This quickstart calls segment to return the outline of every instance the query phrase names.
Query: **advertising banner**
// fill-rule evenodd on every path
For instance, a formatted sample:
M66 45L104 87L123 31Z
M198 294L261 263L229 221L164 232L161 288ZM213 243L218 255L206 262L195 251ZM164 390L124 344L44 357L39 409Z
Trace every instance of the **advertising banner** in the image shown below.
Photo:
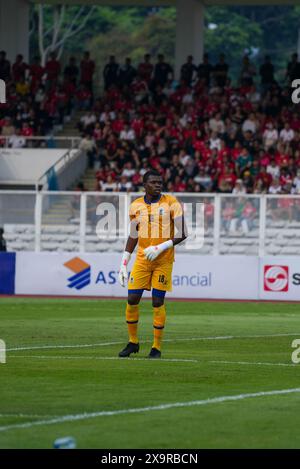
M122 256L116 253L102 254L32 253L25 252L17 254L16 269L16 279L15 294L87 296L127 296L127 289L120 286L118 282L118 270ZM258 258L241 256L208 256L186 255L176 255L173 272L173 291L168 293L168 297L181 298L258 299ZM133 261L129 265L129 272L132 267ZM149 292L145 292L145 296L150 296Z

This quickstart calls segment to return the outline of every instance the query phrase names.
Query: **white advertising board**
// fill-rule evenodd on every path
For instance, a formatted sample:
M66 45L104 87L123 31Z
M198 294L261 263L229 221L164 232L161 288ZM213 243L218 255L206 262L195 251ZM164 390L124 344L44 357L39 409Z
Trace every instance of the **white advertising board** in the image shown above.
M121 254L99 254L35 253L24 252L17 254L15 290L15 294L48 295L90 296L113 296L118 297L127 295L127 289L121 287L118 282L118 270L121 259ZM168 293L168 297L183 298L242 299L258 299L258 279L259 261L258 257L232 256L210 256L188 255L176 255L173 272L173 291ZM129 271L132 266L132 261L129 266ZM151 293L145 292L146 297Z

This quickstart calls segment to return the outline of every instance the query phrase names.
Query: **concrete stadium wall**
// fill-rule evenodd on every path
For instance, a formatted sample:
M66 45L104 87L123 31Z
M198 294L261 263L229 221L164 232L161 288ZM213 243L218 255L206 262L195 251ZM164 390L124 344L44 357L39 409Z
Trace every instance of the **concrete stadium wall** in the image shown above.
M296 257L269 257L261 258L253 256L195 256L182 254L176 256L173 274L173 291L167 294L171 298L214 299L258 300L277 300L300 301L300 266ZM11 253L0 253L0 294L38 295L91 296L124 297L128 292L118 284L118 270L120 262L120 254L83 254L77 255L65 253L40 253L22 252L17 254ZM145 297L150 296L150 292L145 292ZM131 261L129 269L133 266Z

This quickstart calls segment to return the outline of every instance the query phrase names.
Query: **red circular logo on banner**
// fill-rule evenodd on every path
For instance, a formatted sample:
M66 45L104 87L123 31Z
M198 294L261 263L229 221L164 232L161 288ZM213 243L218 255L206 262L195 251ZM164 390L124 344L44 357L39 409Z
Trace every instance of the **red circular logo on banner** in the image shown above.
M281 292L287 292L289 287L289 266L269 265L264 267L264 291Z

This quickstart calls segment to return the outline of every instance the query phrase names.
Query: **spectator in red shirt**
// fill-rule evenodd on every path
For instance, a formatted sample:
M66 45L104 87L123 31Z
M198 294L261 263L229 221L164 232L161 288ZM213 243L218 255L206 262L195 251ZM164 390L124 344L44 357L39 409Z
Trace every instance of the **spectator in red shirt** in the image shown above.
M265 166L261 166L260 172L258 174L255 179L255 183L257 183L259 180L262 181L263 187L264 189L268 189L273 179L271 174L267 173L266 168Z
M149 85L151 80L154 68L153 64L151 64L150 59L151 61L151 56L150 54L146 54L144 57L144 62L140 63L138 67L138 74L142 80L143 80Z
M31 79L31 93L35 93L42 81L42 78L45 73L45 68L41 66L40 62L40 58L36 56L33 63L29 67L29 72Z
M86 51L80 64L81 76L80 81L84 86L90 90L93 95L93 78L95 71L95 63L90 57L90 52Z
M29 137L33 136L33 130L26 121L22 124L21 135L25 137Z
M61 66L59 61L57 60L55 52L52 52L49 59L46 64L45 69L47 76L47 89L50 90L54 88L58 80L59 75L61 70Z
M21 81L22 79L25 80L25 76L26 72L29 67L23 60L23 56L20 54L18 54L16 58L16 62L13 64L12 69L12 76L14 81L17 82Z

